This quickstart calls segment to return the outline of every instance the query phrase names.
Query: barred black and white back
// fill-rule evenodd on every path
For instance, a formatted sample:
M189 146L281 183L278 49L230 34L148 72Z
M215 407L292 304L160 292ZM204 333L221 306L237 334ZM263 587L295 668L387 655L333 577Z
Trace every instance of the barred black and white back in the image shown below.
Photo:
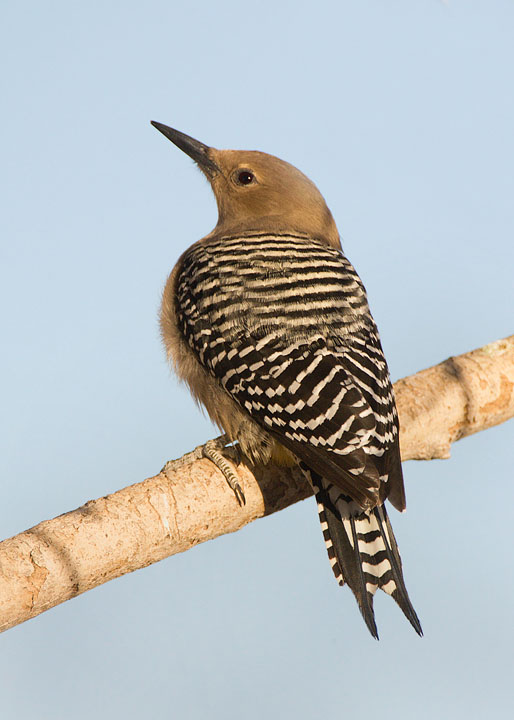
M341 251L305 235L257 233L238 236L210 236L191 247L182 257L176 282L176 311L180 330L191 351L255 425L263 448L278 442L298 459L316 493L325 540L334 572L340 584L347 583L355 594L368 628L377 637L372 602L377 587L392 595L418 633L422 630L406 591L396 542L383 503L387 497L401 511L405 504L398 438L398 422L391 382L378 335L360 278ZM255 432L250 443L245 430L233 437L252 460L263 460L255 445Z

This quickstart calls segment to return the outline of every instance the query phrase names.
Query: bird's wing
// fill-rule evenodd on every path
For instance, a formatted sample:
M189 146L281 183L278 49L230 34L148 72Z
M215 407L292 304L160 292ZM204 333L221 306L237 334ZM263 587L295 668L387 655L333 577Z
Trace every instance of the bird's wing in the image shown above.
M376 415L361 389L345 366L344 355L327 348L320 339L310 343L295 343L285 346L278 344L275 352L265 340L256 343L255 339L241 334L236 343L226 344L221 337L216 338L214 354L208 353L204 360L225 389L251 417L298 457L344 491L362 507L372 506L378 503L381 480L372 441L377 429Z
M177 284L177 312L183 335L201 363L252 418L298 457L350 496L363 508L375 505L383 499L388 449L394 447L398 432L395 406L388 371L374 322L370 314L364 288L354 269L342 253L306 238L256 236L252 237L214 238L194 246L185 254Z

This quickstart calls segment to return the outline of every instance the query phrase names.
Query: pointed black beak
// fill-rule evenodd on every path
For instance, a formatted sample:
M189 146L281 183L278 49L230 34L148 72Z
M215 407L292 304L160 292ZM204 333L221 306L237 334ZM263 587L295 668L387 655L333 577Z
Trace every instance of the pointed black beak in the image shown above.
M196 162L200 168L210 179L220 172L219 168L213 160L209 156L209 152L210 148L197 140L179 131L158 122L151 121L151 124L172 142Z

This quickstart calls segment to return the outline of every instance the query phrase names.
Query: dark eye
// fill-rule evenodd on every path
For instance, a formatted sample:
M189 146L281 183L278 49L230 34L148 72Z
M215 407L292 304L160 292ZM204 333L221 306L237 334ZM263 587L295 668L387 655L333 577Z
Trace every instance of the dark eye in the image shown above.
M248 185L255 181L255 177L251 171L245 170L239 170L236 176L238 184L243 185Z

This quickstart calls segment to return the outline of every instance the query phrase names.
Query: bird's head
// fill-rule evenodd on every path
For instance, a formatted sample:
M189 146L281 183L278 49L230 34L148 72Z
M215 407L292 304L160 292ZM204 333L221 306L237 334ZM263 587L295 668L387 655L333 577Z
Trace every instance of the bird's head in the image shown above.
M277 157L256 151L219 150L208 146L178 131L160 123L151 122L157 129L194 160L210 182L218 205L219 219L214 232L224 234L250 231L279 232L296 232L322 240L332 247L340 247L339 235L333 217L317 187L298 169Z

